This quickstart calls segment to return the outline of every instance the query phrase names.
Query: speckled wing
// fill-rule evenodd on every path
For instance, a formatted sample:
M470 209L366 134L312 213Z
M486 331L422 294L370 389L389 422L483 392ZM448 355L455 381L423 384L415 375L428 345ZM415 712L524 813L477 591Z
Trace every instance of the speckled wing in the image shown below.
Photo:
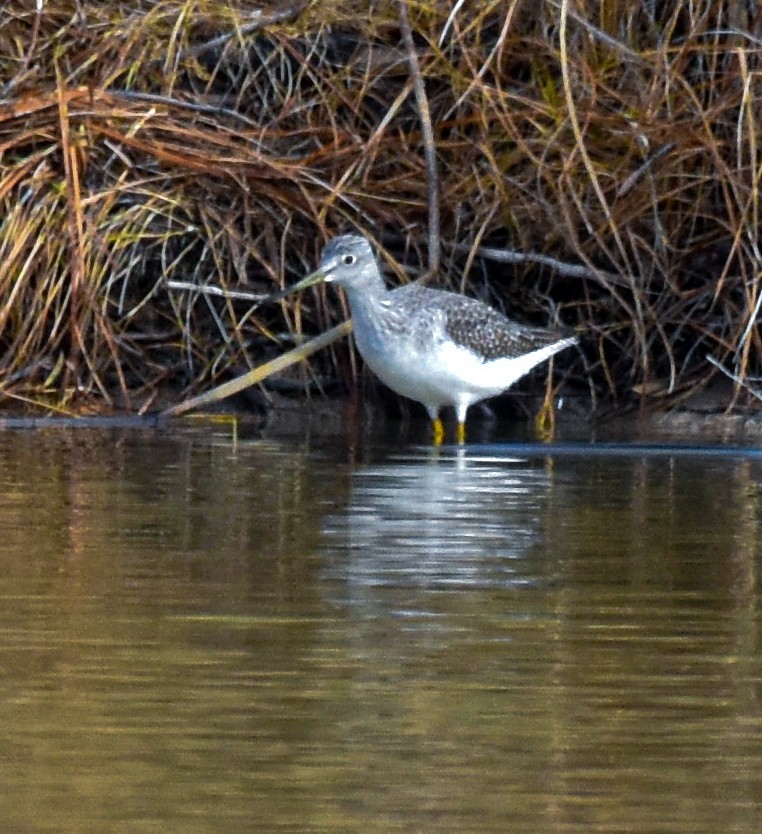
M389 292L389 315L387 323L388 330L407 333L423 345L431 344L444 337L470 350L485 361L521 356L564 339L570 335L553 329L537 328L511 321L497 311L480 301L451 292L437 290L414 284L409 284Z
M473 299L454 295L446 306L446 319L445 330L448 336L456 343L471 350L486 361L521 356L563 339L565 334L552 330L536 328L510 321L501 314L487 305Z

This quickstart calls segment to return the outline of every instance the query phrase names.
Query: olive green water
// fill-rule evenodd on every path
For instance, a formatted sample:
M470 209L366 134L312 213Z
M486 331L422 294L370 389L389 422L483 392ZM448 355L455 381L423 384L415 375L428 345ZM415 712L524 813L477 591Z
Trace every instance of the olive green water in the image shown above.
M759 832L762 797L762 677L758 585L762 462L752 457L630 456L508 458L497 446L436 453L402 444L350 451L342 441L240 441L234 446L225 431L208 427L191 430L0 433L0 830L9 834L315 832L602 832L694 833Z

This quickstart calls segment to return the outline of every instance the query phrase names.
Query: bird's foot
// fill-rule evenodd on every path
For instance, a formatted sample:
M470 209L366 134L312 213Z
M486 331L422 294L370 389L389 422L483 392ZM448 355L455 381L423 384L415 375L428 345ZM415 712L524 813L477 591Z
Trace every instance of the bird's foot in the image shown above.
M441 419L437 417L432 421L433 439L434 446L442 446L445 436L445 430Z

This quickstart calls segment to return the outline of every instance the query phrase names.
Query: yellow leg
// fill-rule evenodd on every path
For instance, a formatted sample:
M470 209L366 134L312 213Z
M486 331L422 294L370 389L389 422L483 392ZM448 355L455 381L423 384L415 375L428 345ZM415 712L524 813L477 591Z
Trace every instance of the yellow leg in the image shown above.
M444 440L445 434L444 426L440 418L438 416L432 420L433 440L434 445L441 446Z
M463 445L466 441L466 431L465 422L461 421L458 421L457 426L457 433L456 435L458 445Z

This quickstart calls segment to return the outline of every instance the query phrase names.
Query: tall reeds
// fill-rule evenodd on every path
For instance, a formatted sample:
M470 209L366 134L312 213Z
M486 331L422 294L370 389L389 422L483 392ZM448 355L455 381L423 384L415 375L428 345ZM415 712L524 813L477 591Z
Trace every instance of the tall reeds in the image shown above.
M555 317L586 329L585 360L562 357L598 397L623 403L690 392L721 372L755 393L762 352L757 320L760 307L759 186L762 169L762 10L733 0L678 1L489 0L479 3L428 2L227 4L202 0L107 3L32 0L0 9L0 393L55 407L149 409L168 388L178 397L218 382L230 369L251 366L284 350L296 331L322 329L345 313L332 295L253 309L246 301L166 288L170 280L267 294L313 267L326 236L353 229L373 238L403 281L406 265L424 273L431 247L440 247L437 283L478 295L536 322ZM440 219L430 212L432 167L427 161L427 131L434 141Z

